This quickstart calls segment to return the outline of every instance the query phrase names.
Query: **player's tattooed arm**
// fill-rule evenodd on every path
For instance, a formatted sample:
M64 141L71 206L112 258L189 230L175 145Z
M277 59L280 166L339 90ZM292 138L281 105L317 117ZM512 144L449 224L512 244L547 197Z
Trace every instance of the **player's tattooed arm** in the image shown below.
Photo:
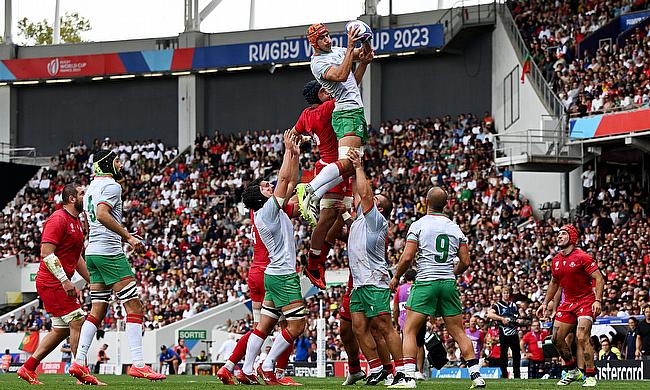
M323 77L327 80L337 82L342 82L346 81L352 69L352 65L358 54L355 48L356 42L361 38L358 35L359 28L355 28L348 31L348 46L345 55L341 64L337 65L333 65L324 73Z
M559 288L559 284L558 280L554 277L552 277L542 305L538 309L536 314L540 318L545 318L547 314L547 307L549 303L553 300Z

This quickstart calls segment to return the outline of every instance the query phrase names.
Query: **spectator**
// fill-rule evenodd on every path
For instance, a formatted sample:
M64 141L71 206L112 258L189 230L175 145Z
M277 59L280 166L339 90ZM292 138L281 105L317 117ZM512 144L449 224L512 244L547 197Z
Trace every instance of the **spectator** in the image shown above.
M601 349L598 353L598 360L620 360L620 355L615 352L613 347L611 347L610 340L605 336L601 338Z
M161 353L159 358L160 366L160 372L163 373L163 367L166 366L168 367L169 373L171 375L177 374L180 361L180 357L173 349L169 348L162 344L161 349Z
M304 332L301 336L296 339L294 347L295 349L295 362L306 362L310 355L311 341Z
M625 338L623 346L623 355L626 360L635 360L636 344L636 340L638 332L637 327L639 321L634 317L630 317L628 320L628 329Z
M60 350L62 353L62 357L61 361L64 363L71 363L72 359L72 352L70 344L70 341L69 336L64 342Z
M586 198L590 192L590 191L594 189L594 178L595 174L593 170L592 169L592 165L590 164L585 171L581 175L583 191L583 198Z
M95 364L94 371L95 375L100 373L100 366L103 364L107 364L110 359L107 355L108 344L103 344L98 353L97 363Z
M531 330L524 335L521 341L521 350L528 361L528 368L529 378L535 379L540 378L544 375L544 355L542 347L545 339L549 334L546 330L541 329L540 322L538 319L533 319L531 325Z
M198 356L196 356L195 361L200 363L204 363L208 361L208 357L205 350L202 350Z
M645 360L650 358L650 304L646 304L643 309L644 317L639 323L638 328L637 338L636 345L636 358Z
M13 359L9 349L6 349L4 355L2 356L0 368L3 373L9 372L8 371Z

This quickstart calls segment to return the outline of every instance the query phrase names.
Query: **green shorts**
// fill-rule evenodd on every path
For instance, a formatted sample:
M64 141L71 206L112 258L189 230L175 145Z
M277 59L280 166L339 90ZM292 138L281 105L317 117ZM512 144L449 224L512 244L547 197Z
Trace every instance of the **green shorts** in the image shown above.
M110 286L121 280L134 276L131 266L124 254L119 254L106 256L100 255L86 255L85 259L90 276L90 283L101 283Z
M390 314L390 290L387 288L381 288L369 285L356 288L352 291L350 302L350 313L363 312L367 318L375 317L384 314Z
M338 141L345 136L354 135L360 137L364 143L368 137L368 133L367 124L365 118L364 107L354 109L337 111L332 112L332 125Z
M440 317L440 316L447 317L458 315L463 313L460 297L455 280L451 279L444 280L424 281L415 281L412 286L410 292L406 305L408 309L422 314Z
M282 308L290 304L303 301L303 300L300 282L300 278L296 272L285 275L272 275L264 274L264 284L265 292L264 301L269 301L273 302L275 308Z

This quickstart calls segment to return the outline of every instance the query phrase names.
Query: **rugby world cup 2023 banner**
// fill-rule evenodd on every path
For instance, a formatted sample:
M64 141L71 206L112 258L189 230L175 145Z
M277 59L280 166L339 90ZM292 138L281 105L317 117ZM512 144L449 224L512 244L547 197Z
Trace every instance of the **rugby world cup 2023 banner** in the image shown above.
M180 71L268 64L277 64L308 61L313 53L313 49L304 36L299 38L204 47L148 51L126 52L92 55L7 60L0 61L0 81L7 81L81 77L175 71ZM441 48L444 43L443 24L433 24L391 29L382 29L374 32L372 44L376 54L408 52L417 50ZM333 46L347 46L347 34L332 34Z

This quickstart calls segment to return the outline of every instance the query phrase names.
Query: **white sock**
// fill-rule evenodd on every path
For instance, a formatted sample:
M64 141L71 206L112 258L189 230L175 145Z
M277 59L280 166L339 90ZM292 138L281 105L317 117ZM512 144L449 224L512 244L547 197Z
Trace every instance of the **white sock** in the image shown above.
M132 360L135 367L140 368L144 367L144 362L142 349L142 324L138 323L130 322L126 322L126 331Z
M249 375L253 374L253 365L256 357L260 351L261 347L265 340L258 335L256 329L250 336L247 344L246 353L245 359L243 365L242 370L245 374Z
M343 182L343 177L341 176L337 176L336 178L326 183L317 190L314 191L315 195L319 198L321 198L329 191L334 187L339 184Z
M337 166L335 163L331 163L326 165L317 176L313 178L311 182L309 183L313 190L316 191L321 187L327 184L341 175ZM331 185L333 186L329 188L331 188L335 185Z
M269 353L264 361L261 368L265 371L273 371L274 367L274 363L281 354L291 345L293 341L290 335L284 330L276 337Z
M416 369L416 364L411 363L407 363L403 365L403 372L408 376L414 376Z
M75 361L82 366L86 366L86 359L88 350L96 333L97 329L96 325L87 319L83 324L81 329Z
M227 370L233 373L235 364L231 361L230 360L226 360L226 363L224 365Z

